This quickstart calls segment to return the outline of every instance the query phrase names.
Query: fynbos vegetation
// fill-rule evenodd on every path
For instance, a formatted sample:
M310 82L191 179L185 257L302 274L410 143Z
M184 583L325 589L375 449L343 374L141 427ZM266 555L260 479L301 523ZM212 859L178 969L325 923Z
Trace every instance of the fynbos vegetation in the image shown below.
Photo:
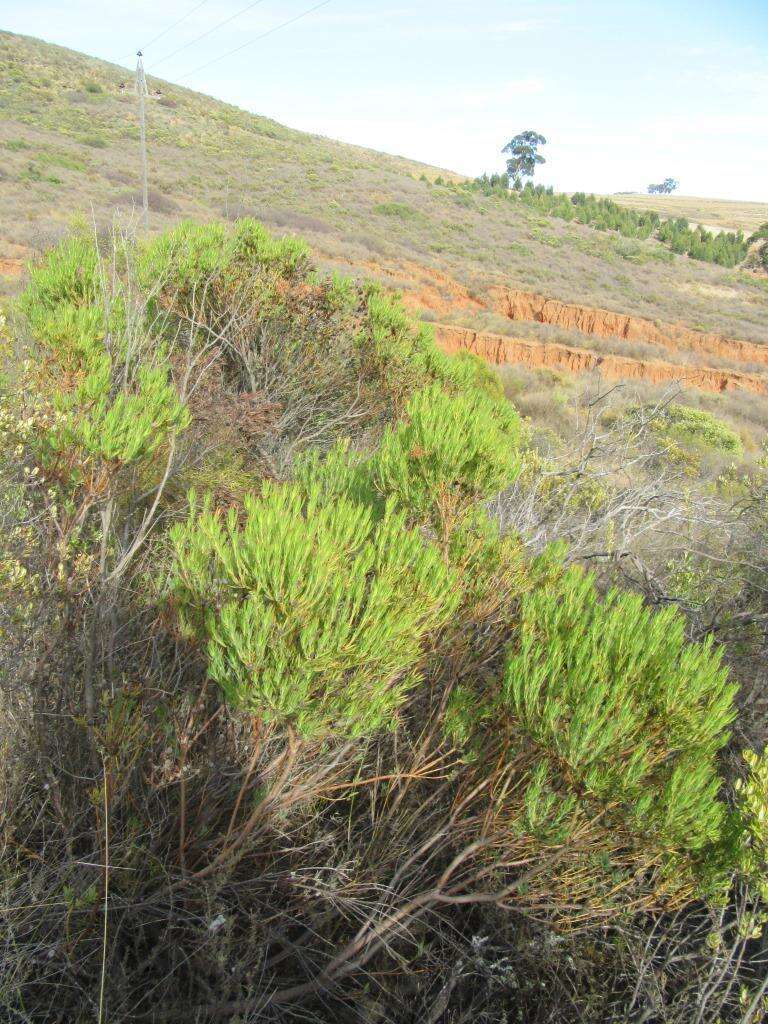
M187 224L145 243L116 229L98 240L77 233L41 259L3 328L0 679L1 917L0 1003L4 1019L37 1022L200 1020L424 1021L647 1020L757 1023L766 1005L759 937L765 920L768 775L758 736L739 723L752 691L737 686L764 649L766 480L762 462L718 464L718 484L697 476L702 465L670 453L739 459L741 439L715 418L667 401L614 413L595 401L565 460L507 400L498 377L472 356L449 357L377 287L317 272L306 246L244 219L231 226ZM726 534L732 562L727 601L717 586L717 554Z

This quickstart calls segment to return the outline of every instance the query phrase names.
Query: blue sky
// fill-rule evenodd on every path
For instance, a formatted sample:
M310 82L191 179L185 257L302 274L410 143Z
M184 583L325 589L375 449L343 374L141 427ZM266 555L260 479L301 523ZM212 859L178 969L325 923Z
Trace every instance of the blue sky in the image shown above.
M332 0L316 12L196 74L191 71L307 9L320 0L261 0L255 7L168 60L165 56L247 6L250 0L205 0L194 13L195 0L0 0L0 27L46 39L106 59L119 60L189 13L183 22L145 50L147 72L216 96L294 127L407 156L470 174L503 169L502 145L519 130L534 129L548 137L547 163L537 177L558 189L599 191L638 190L669 175L680 179L683 194L768 201L768 0L565 0L559 3L491 0Z

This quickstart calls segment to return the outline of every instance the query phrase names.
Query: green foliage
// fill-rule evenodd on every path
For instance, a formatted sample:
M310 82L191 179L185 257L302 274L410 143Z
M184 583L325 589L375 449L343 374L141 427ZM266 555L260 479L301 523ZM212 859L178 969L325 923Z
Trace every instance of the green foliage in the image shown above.
M500 400L504 399L504 389L499 374L482 358L467 350L461 350L450 357L446 357L443 371L441 375L445 385L459 392L476 389L484 392L492 398Z
M142 287L153 296L151 307L170 346L180 332L197 334L200 344L223 340L223 369L230 386L253 393L264 391L273 403L306 411L312 425L297 417L289 418L294 435L311 437L326 447L342 429L352 407L359 427L380 428L402 409L414 392L435 381L452 393L476 387L499 397L499 378L474 356L448 357L437 348L430 326L415 326L398 301L372 285L359 285L336 274L326 280L315 272L304 243L293 238L275 239L256 221L245 218L230 229L219 225L200 226L186 223L152 241L141 254L139 268ZM291 458L282 447L275 457L284 460ZM233 302L239 305L233 321Z
M768 222L759 227L757 231L750 236L747 243L750 249L749 257L745 264L748 269L760 269L768 271Z
M435 384L416 393L405 408L404 422L388 429L370 463L372 486L387 498L391 498L415 521L430 524L444 539L478 502L495 495L513 482L521 469L519 448L522 432L520 417L509 403L493 399L484 392L474 389L451 395Z
M615 231L627 238L644 239L654 237L668 245L674 253L685 254L692 258L733 268L744 259L749 245L742 232L721 232L714 234L701 227L692 229L685 218L673 218L663 221L656 212L635 210L622 206L607 198L600 198L580 192L571 195L556 193L551 187L535 186L529 181L524 185L517 179L514 192L509 192L507 175L484 175L466 187L481 191L485 194L520 202L547 215L587 225L602 231Z
M743 444L738 434L724 423L707 411L673 403L662 410L654 422L654 429L660 436L691 445L737 456L743 455Z
M309 270L309 252L305 243L297 239L274 239L264 226L247 216L238 222L230 232L220 223L202 224L185 220L147 245L139 263L140 280L146 289L161 287L167 292L177 292L181 298L192 295L198 290L235 279L244 284L244 271L252 274L257 270L268 270L280 278L290 281Z
M79 141L85 145L95 149L108 149L108 142L100 136L92 134L87 134L80 137Z
M733 267L742 262L747 253L748 245L742 232L720 232L715 234L700 226L691 228L686 218L670 218L660 224L657 233L659 240L669 245L673 252L687 255L695 259L711 262L728 267Z
M293 480L307 493L316 493L329 502L341 498L357 504L362 504L380 512L382 507L378 496L372 487L369 461L360 453L351 448L348 438L340 440L323 456L317 448L308 449L297 457L293 466Z
M226 228L219 224L198 224L188 220L154 239L146 246L140 257L138 268L139 278L144 288L148 290L160 287L185 293L189 293L198 288L222 270L226 257Z
M561 585L531 594L523 602L519 641L508 660L501 701L516 716L524 733L566 773L570 785L589 797L616 808L633 830L665 842L696 850L718 839L723 820L723 806L716 799L719 786L714 758L728 738L727 728L735 716L734 686L727 683L727 673L711 643L701 645L685 644L685 620L673 608L655 614L644 606L641 596L613 591L601 602L591 578L574 569L565 576Z
M98 252L93 240L77 233L63 241L44 257L42 261L31 269L29 285L20 300L20 308L35 327L52 312L64 304L79 307L95 304L100 289Z
M210 673L232 703L265 720L293 726L304 736L316 736L332 730L358 736L394 723L393 715L416 680L425 637L447 620L458 600L453 576L436 549L406 527L405 517L389 508L377 519L370 508L341 498L329 504L318 487L266 486L261 496L246 499L242 524L233 510L224 518L208 506L193 509L187 522L170 531L176 559L171 591L186 630L204 642Z
M114 363L106 355L72 392L61 392L54 397L53 406L58 415L48 435L41 439L46 462L54 455L77 451L81 458L97 457L116 464L129 464L150 458L166 443L170 435L186 428L190 422L189 412L179 398L166 366L139 365L131 384L114 394Z
M33 163L30 163L25 170L20 173L18 180L39 183L45 183L59 185L63 183L61 178L54 174L45 173L40 167Z
M171 382L167 354L156 344L154 352L137 354L137 338L128 339L124 298L119 292L106 303L103 298L99 255L96 242L78 234L60 244L31 272L30 282L19 303L43 356L36 373L40 398L51 411L37 438L38 457L47 468L63 457L75 482L84 480L90 460L100 459L116 467L151 459L173 434L188 427L190 416Z
M711 640L699 645L685 642L685 619L673 608L656 613L644 607L641 596L612 590L602 601L591 577L573 568L555 581L524 594L502 681L488 714L488 699L466 690L453 714L460 735L482 750L490 741L485 729L506 720L506 755L512 759L528 748L531 767L524 799L523 828L535 826L538 833L558 843L584 826L598 824L602 842L629 865L657 861L670 884L686 884L688 867L725 840L728 830L725 804L719 799L718 754L728 740L728 727L735 716L734 689ZM488 758L498 756L492 743Z
M760 755L748 749L743 754L748 770L746 778L737 782L738 809L744 823L743 842L743 867L748 877L765 903L768 904L768 748Z
M310 268L310 255L308 246L302 240L289 237L278 239L273 237L264 226L252 218L244 218L238 221L231 239L231 259L236 264L245 264L251 268L255 266L269 269L284 279L291 280L298 276L305 275Z
M535 131L525 131L517 135L503 147L502 152L510 154L507 163L507 175L518 187L523 178L531 178L534 174L537 166L546 163L545 159L538 151L538 146L546 144L546 138Z
M388 202L377 204L373 207L373 212L378 214L403 220L411 220L416 219L418 215L416 210L404 203L395 201Z
M358 337L364 375L390 396L396 410L400 411L404 404L415 391L431 383L439 383L446 391L459 392L476 388L496 397L503 391L497 374L472 353L464 352L457 355L447 355L435 345L433 329L427 324L415 325L400 303L385 294L376 286L369 286L364 319Z

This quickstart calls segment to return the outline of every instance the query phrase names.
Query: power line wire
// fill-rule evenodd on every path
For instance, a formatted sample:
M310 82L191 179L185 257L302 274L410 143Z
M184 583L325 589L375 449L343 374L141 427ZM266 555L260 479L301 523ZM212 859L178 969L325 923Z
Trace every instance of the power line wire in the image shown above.
M202 0L197 5L180 18L154 37L140 48L143 52L153 45L159 40L190 17L206 4L210 0Z
M321 0L323 1L304 11L298 15L256 36L235 48L211 60L190 72L180 76L180 80L186 79L218 62L231 56L245 48L302 19L330 3L332 0Z
M115 60L116 64L124 61L131 57L135 56L138 51L142 53L160 39L186 20L210 0L202 0L197 5L180 18L150 40L136 51L133 51Z
M220 28L234 20L264 2L264 0L256 0L239 11L218 23L194 39L182 45L175 50L161 58L152 65L153 68L207 37Z
M116 57L115 62L118 63L131 57L136 55L136 52L141 53L157 43L158 40L161 39L178 26L202 7L210 1L208 0L202 0L193 9L189 10L172 25L170 25L147 43L139 47L137 51L133 50L122 57Z

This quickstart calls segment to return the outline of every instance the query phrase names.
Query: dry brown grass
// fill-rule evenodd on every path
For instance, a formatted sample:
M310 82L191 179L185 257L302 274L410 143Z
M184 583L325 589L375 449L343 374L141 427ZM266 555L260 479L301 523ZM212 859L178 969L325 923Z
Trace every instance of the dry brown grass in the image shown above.
M703 225L711 230L741 231L748 235L768 221L768 202L759 202L737 201L677 195L668 196L658 195L625 195L615 194L608 197L620 205L643 210L653 210L666 217L684 217L694 223Z

